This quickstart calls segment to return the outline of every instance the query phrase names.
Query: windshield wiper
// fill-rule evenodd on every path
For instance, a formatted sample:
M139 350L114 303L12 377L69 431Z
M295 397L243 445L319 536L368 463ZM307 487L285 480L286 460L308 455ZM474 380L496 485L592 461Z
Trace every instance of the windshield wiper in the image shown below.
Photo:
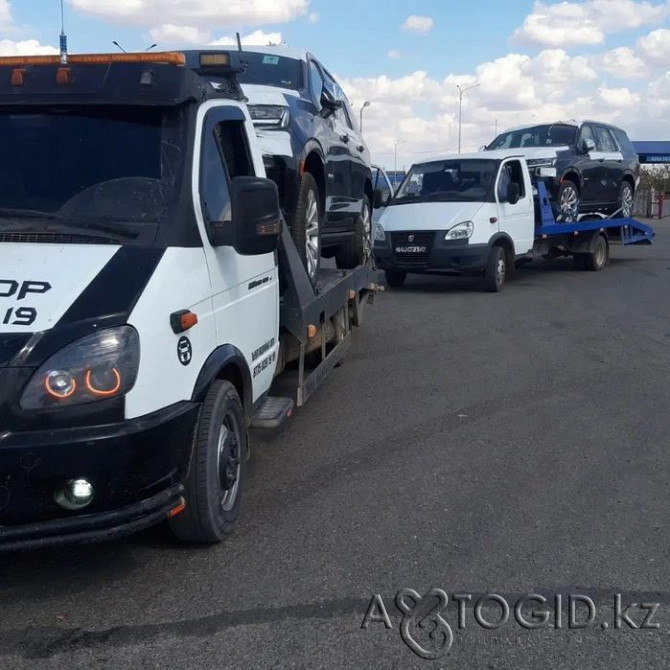
M40 219L48 221L64 227L83 229L131 238L137 238L139 234L136 230L122 224L100 222L67 218L60 216L55 213L36 210L4 208L0 208L0 218Z

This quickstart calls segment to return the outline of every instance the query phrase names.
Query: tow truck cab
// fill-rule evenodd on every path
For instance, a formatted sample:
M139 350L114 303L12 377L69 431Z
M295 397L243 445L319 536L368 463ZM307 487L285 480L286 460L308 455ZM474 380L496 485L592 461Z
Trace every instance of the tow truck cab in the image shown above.
M0 132L4 158L0 172L0 550L100 539L125 533L173 516L177 535L183 539L217 542L231 530L237 516L239 487L247 454L246 433L254 408L268 393L277 365L279 346L279 280L276 251L282 227L276 186L266 178L252 123L236 81L236 55L206 52L199 69L218 72L216 88L189 67L182 53L119 54L70 57L66 64L58 57L0 58ZM206 476L191 465L206 440L219 442Z

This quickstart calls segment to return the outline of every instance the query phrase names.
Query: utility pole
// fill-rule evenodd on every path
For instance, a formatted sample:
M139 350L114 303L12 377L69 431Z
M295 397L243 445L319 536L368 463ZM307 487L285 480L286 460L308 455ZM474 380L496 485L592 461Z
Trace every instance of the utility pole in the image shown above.
M364 109L370 106L372 102L368 101L365 101L362 106L360 110L360 122L359 124L360 130L362 133L363 127L363 113Z
M478 83L471 86L464 88L460 85L456 85L459 91L459 115L458 138L458 153L461 154L461 147L462 125L462 102L464 93L481 85Z
M405 140L401 140L397 139L394 144L394 187L397 183L397 148L399 144L401 144L405 143Z

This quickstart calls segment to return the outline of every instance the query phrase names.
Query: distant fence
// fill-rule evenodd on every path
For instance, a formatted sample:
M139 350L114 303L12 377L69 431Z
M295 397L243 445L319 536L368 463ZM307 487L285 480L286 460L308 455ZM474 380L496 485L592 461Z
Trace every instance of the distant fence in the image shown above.
M644 190L639 190L635 195L633 211L634 215L650 218L663 218L665 209L666 215L670 214L668 202L668 196L653 189L646 189Z

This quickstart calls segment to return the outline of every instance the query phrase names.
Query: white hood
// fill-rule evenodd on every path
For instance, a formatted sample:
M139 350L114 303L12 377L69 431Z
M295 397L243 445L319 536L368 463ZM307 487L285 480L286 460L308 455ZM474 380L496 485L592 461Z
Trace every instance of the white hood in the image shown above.
M0 333L32 333L51 329L115 254L120 247L114 245L40 244L1 243L0 248ZM14 325L16 310L27 308L35 310L36 318L28 325Z
M289 106L285 96L290 96L294 98L299 98L299 93L293 90L269 86L245 84L242 86L244 95L248 98L248 105L268 105Z
M447 230L459 223L473 220L484 204L480 202L426 202L422 203L408 203L388 206L380 218L379 224L385 230L390 232L412 230Z

